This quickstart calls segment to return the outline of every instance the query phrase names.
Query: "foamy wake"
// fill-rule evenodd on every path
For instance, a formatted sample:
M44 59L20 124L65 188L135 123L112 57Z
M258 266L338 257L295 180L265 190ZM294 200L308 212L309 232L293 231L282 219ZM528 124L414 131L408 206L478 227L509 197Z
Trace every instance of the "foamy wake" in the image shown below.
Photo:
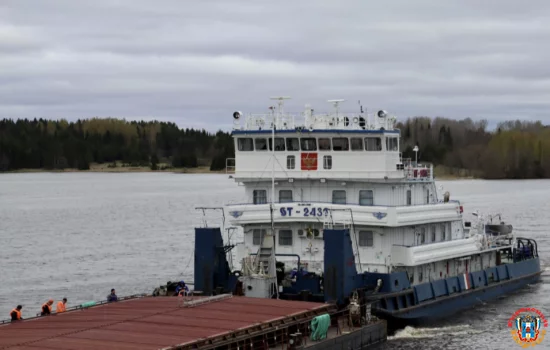
M418 328L411 326L407 326L403 329L397 331L393 336L389 336L387 340L393 340L411 338L431 338L445 336L452 336L469 335L482 333L481 330L472 329L470 325L458 325L454 326L442 327L424 328L420 327Z

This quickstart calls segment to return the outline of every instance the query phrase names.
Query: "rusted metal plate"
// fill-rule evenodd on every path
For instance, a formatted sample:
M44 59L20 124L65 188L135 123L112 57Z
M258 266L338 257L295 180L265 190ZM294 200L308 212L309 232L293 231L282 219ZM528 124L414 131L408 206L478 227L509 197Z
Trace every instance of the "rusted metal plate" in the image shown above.
M72 311L61 314L0 326L0 349L20 350L55 349L122 349L155 349L173 346L179 344L186 344L231 334L236 331L255 327L262 324L305 314L316 310L320 312L329 308L327 304L240 297L234 297L190 307L180 307L182 301L175 297L149 297L103 305L83 310Z

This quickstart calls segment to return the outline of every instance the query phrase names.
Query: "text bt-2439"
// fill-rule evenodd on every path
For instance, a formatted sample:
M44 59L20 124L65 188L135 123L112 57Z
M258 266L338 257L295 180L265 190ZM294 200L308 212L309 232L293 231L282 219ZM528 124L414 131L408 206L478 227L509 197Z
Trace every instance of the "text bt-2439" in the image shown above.
M294 214L298 214L298 215L302 214L302 216L307 217L312 216L316 217L323 216L328 216L329 214L329 208L313 207L310 208L308 207L299 208L302 210L293 210L296 208L290 207L285 207L287 208L282 207L281 209L280 207L280 212L281 216L291 216Z

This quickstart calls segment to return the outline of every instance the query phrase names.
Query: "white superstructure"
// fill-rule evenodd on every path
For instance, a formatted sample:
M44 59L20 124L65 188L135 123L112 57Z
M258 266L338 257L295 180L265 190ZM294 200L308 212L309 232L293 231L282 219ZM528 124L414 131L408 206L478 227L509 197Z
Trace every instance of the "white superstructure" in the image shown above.
M400 150L400 132L395 126L396 118L381 110L370 116L365 113L355 115L343 114L339 109L340 100L331 100L335 108L331 114L315 114L308 104L301 116L286 115L283 110L283 98L279 98L279 107L271 107L271 114L245 116L239 112L234 112L235 169L233 179L243 185L248 200L244 203L227 205L225 209L231 224L243 227L244 239L236 244L237 261L245 261L242 271L256 270L259 260L250 257L277 254L277 260L296 268L299 256L302 267L317 274L322 274L324 249L323 232L325 228L350 227L357 271L387 273L406 270L412 285L484 269L496 264L495 247L510 243L490 242L485 238L483 224L470 230L463 226L461 203L438 197L433 176L433 168L402 157ZM275 246L264 247L264 239L274 235Z

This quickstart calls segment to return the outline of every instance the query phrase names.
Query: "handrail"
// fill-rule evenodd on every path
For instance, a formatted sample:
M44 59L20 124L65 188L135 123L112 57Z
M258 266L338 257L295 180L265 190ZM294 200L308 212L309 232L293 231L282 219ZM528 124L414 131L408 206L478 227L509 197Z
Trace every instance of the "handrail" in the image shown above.
M226 158L226 160L225 173L227 174L231 173L231 174L235 173L236 169L236 162L235 158ZM232 163L232 165L229 164Z
M113 303L106 300L102 300L100 301L94 301L82 303L78 305L67 308L63 313L68 312L87 309L92 307ZM152 294L143 293L139 294L135 294L121 297L117 298L117 302L122 301L137 299L147 297L152 297ZM25 321L49 316L51 315L47 315L43 316L39 313L37 313L36 316L26 317L18 322ZM8 324L12 322L11 320L0 320L0 325ZM53 312L52 315L57 315L57 312Z
M208 227L206 219L206 210L220 210L222 214L223 224L224 229L225 227L225 221L226 221L224 208L222 207L195 207L195 210L202 210L203 216L202 216L204 227Z
M290 254L276 253L275 256L292 257L297 257L298 261L298 269L299 269L301 265L300 263L301 259L300 260L300 255L296 254ZM248 255L252 256L256 256L258 254L256 253L251 253Z
M387 208L399 208L412 207L434 205L456 203L461 203L457 200L450 200L447 202L441 201L430 203L419 204L403 205L360 205L359 202L355 203L338 204L330 202L312 201L305 202L303 201L287 201L279 202L275 201L274 204L304 204L304 206L308 204L317 204L336 205L341 206L350 205L362 207ZM226 204L225 207L246 206L252 206L269 205L269 203L256 204L251 202L246 203L234 203Z

